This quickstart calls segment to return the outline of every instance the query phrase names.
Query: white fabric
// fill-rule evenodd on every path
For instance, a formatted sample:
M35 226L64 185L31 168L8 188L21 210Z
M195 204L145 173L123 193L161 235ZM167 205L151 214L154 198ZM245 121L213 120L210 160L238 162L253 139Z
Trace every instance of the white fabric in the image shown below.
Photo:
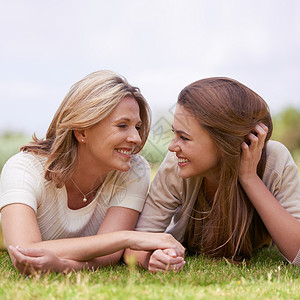
M2 170L0 184L0 209L7 205L15 203L21 203L30 206L36 213L37 220L43 240L48 240L84 236L88 236L96 234L101 224L108 209L113 206L117 206L129 208L140 212L142 210L148 189L150 180L150 168L146 160L142 157L138 155L134 155L131 160L131 168L128 172L114 171L107 175L104 182L97 192L95 199L90 204L83 208L75 210L69 208L67 202L67 194L65 186L59 189L55 187L54 183L44 179L44 170L45 158L29 153L20 152L8 160Z

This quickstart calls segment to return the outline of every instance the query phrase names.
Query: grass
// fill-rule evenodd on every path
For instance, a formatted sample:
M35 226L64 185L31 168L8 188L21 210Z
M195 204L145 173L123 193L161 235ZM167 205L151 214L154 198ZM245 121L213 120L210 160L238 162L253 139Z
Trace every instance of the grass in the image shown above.
M154 274L133 266L129 268L125 264L120 264L114 267L95 271L85 271L75 272L66 275L53 273L24 277L14 270L6 251L0 252L0 263L1 267L0 282L0 299L137 299L295 299L300 298L300 268L286 263L278 252L276 248L265 248L256 252L248 264L244 263L240 266L224 261L212 260L202 256L187 256L185 269L178 273Z

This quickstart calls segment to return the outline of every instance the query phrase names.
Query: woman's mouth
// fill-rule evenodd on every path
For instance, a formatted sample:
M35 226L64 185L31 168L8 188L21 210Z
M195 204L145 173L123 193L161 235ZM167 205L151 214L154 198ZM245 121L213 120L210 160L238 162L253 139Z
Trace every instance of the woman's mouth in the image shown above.
M123 156L128 157L130 158L131 156L133 151L132 150L131 148L130 150L124 149L115 149L117 152Z
M189 161L187 158L178 157L178 166L181 167L185 166Z

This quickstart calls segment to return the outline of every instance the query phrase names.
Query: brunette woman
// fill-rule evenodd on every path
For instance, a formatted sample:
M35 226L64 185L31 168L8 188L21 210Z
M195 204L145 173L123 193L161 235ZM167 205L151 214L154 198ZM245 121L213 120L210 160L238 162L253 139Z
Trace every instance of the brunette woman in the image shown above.
M208 78L193 83L184 88L179 95L173 123L174 137L169 147L170 151L158 171L151 186L148 198L137 225L137 231L169 232L186 246L188 250L217 258L223 257L239 261L250 258L253 250L269 244L273 240L284 257L293 264L300 265L300 182L297 168L288 150L281 143L270 140L273 127L268 107L264 100L249 88L235 80L227 78ZM135 254L142 265L152 271L181 269L185 261L173 251L168 249L151 252L139 252ZM128 256L133 251L127 251Z

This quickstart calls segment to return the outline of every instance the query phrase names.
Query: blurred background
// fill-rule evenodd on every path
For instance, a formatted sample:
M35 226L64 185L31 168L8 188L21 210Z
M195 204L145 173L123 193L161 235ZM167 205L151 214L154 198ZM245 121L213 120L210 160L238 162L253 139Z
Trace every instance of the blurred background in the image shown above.
M20 145L28 141L35 131L38 137L43 137L57 108L72 84L93 71L104 69L112 70L125 76L131 84L139 87L151 106L153 114L152 130L143 154L151 164L154 172L164 156L171 137L170 127L174 105L181 89L189 83L202 78L214 76L224 76L236 79L251 88L263 97L269 105L275 124L273 138L282 142L288 147L299 166L300 159L300 96L299 91L300 69L300 1L296 0L283 1L279 0L141 0L62 0L43 1L39 0L1 1L0 22L1 45L0 50L0 82L1 106L0 129L0 170L7 159L19 150Z

